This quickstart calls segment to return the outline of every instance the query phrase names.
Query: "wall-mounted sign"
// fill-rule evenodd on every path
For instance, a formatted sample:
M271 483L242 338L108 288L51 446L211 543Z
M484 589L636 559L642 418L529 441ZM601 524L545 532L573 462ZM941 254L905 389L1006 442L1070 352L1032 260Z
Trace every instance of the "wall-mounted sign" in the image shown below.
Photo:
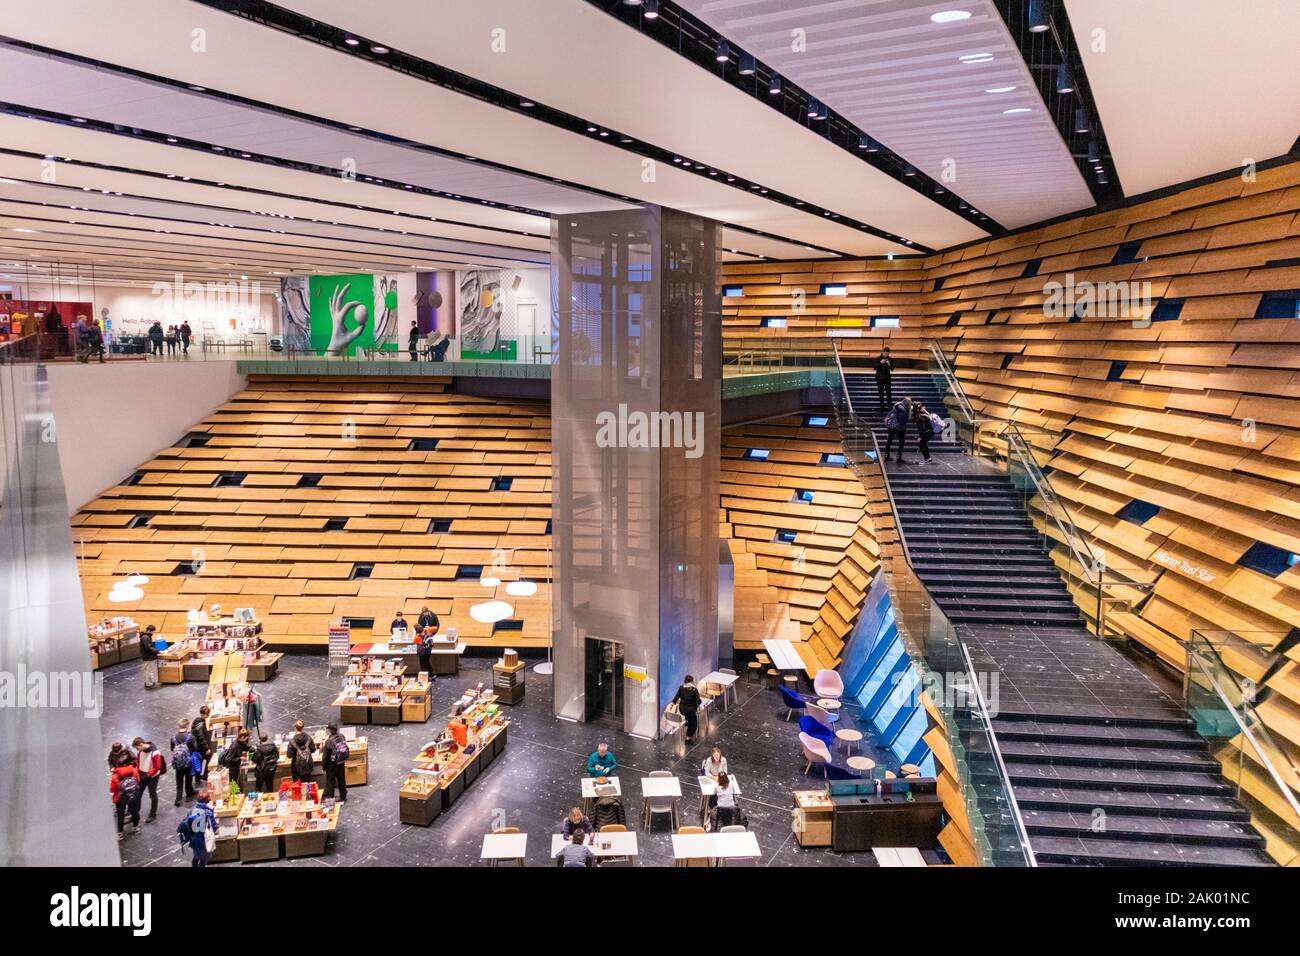
M632 665L624 665L623 674L626 679L642 682L648 679L648 672L646 668Z
M1161 549L1154 556L1155 561L1172 569L1184 575L1205 583L1210 583L1216 580L1218 575L1203 566L1193 564L1186 560Z

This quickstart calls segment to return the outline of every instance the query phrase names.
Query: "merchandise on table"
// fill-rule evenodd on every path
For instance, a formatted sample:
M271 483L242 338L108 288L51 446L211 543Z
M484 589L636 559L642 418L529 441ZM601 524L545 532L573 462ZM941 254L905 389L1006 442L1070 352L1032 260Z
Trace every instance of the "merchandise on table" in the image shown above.
M336 830L339 822L340 808L331 797L321 801L319 784L285 781L275 793L248 793L237 815L237 835L238 857L242 862L278 859L282 853L287 858L322 854L326 851L328 835Z
M140 655L139 648L139 631L137 623L130 617L103 618L99 623L88 626L88 636L92 669L97 669L121 662L138 659Z
M214 662L225 654L239 654L248 672L247 679L256 682L269 680L276 674L282 653L267 651L261 635L261 621L224 618L219 620L194 622L187 626L186 636L159 654L160 678L163 683L178 683L183 680L209 680Z
M415 764L399 790L399 809L402 822L427 826L466 789L505 747L509 722L503 715L496 696L480 686L466 692L452 708L447 727L438 737L424 746L416 756Z

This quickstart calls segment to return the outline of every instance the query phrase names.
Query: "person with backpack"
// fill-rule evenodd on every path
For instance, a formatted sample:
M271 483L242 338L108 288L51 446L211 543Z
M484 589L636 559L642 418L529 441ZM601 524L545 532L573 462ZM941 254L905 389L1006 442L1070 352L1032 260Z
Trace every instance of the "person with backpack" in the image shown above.
M322 750L322 761L325 773L325 798L333 798L337 784L339 803L346 802L347 797L346 774L346 763L350 756L350 748L335 724L327 724L327 737Z
M929 444L934 435L942 432L942 420L928 411L922 402L913 406L918 438L918 444L923 457L923 463L931 463Z
M190 738L189 745L192 752L198 755L196 760L191 761L196 783L201 781L206 782L208 775L210 761L213 754L211 736L206 722L211 709L205 704L199 709L199 716L192 721L190 727Z
M181 717L178 722L177 733L170 738L169 745L176 786L174 806L181 806L183 793L186 799L193 799L194 789L190 742L189 721Z
M249 730L245 727L241 727L235 740L227 744L222 751L218 759L219 765L227 770L230 782L240 783L242 763L245 754L249 754L252 749Z
M912 404L911 399L905 397L891 409L885 418L885 424L888 430L887 441L884 456L886 461L890 460L893 444L897 439L899 447L896 461L901 464L908 463L904 458L907 429L912 413Z
M209 792L206 786L200 789L196 803L178 825L177 832L182 845L187 845L192 855L191 866L196 867L206 867L211 850L215 847L217 824L215 813L209 803Z
M691 674L685 676L683 684L679 687L672 701L684 718L686 727L686 743L693 743L697 732L698 724L698 711L701 701L698 689L695 685Z
M883 346L879 355L873 362L877 387L879 407L883 410L890 407L893 403L892 394L892 362L889 346Z
M135 763L141 784L142 794L147 793L150 799L150 810L145 822L152 822L156 818L158 797L157 796L158 783L166 768L165 758L154 746L152 742L138 737L133 740L132 745L137 755Z
M139 833L140 808L142 793L140 776L134 761L129 761L116 767L110 775L110 792L115 811L117 836L119 841L123 839L125 819L129 814L134 832Z
M294 726L295 733L290 739L287 750L293 782L310 782L314 764L313 759L315 745L312 739L304 730L304 723L299 719Z
M251 757L254 766L255 782L255 790L260 793L267 793L275 790L274 782L280 756L278 745L270 740L266 733L259 733L259 742Z

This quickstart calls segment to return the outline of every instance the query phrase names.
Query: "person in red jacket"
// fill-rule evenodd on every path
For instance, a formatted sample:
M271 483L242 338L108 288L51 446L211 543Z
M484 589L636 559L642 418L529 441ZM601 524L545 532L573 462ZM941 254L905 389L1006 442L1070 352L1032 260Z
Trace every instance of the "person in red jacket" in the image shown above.
M139 831L139 817L142 791L139 772L134 761L117 766L112 772L110 778L110 792L115 810L117 833L118 839L122 840L125 817L130 815L134 833Z
M164 758L151 742L138 737L132 742L136 755L135 764L140 778L141 796L141 804L143 799L143 794L147 793L150 799L150 810L145 822L153 822L156 817L158 797L157 793L159 780L165 770Z

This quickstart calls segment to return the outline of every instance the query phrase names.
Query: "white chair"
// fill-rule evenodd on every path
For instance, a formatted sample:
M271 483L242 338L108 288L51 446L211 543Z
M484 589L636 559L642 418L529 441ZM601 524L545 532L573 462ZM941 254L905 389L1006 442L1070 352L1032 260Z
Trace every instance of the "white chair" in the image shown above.
M738 703L738 681L726 686L723 690L724 708ZM729 668L718 668L718 673L726 675L738 676L737 672L733 669ZM728 697L730 700L728 704Z
M816 673L813 683L815 694L818 698L826 698L838 700L843 695L844 689L843 681L835 670L823 669Z
M805 710L808 715L813 717L824 726L833 729L832 724L840 719L838 714L832 714L821 707L809 701L805 703Z
M672 828L676 831L678 824L678 813L677 798L671 797L644 797L643 802L643 829L649 831L653 822L654 815L665 813L669 815ZM652 778L672 778L674 774L670 771L652 771L648 776Z
M822 741L803 732L799 732L799 738L806 762L805 773L809 773L812 765L819 764L823 767L823 774L827 775L825 768L831 761L831 755Z

